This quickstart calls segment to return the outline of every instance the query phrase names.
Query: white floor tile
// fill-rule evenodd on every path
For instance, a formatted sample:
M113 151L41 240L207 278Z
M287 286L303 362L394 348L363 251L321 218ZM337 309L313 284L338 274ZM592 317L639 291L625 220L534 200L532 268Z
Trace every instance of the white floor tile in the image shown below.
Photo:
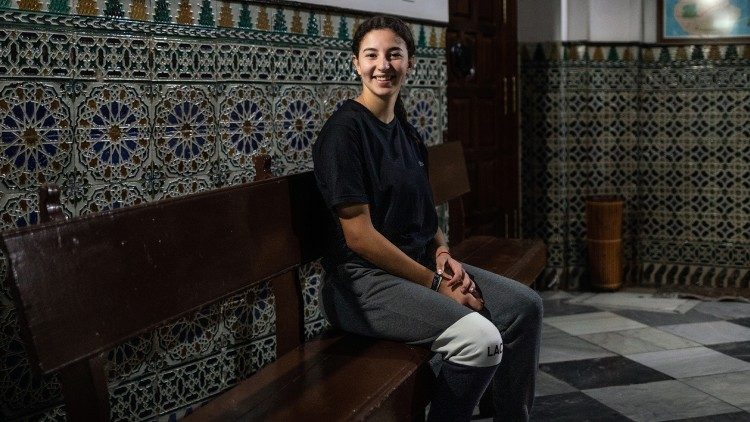
M567 361L590 359L611 356L615 356L615 354L607 350L576 337L568 335L564 335L542 339L539 362L539 364Z
M704 347L689 348L625 355L630 359L657 370L675 378L682 378L750 370L750 363L734 358Z
M724 321L708 322L659 326L660 329L705 345L745 341L750 341L750 328Z
M737 372L735 373L714 375L684 379L683 382L746 411L750 413L750 372ZM748 418L750 421L750 414Z
M586 394L636 421L651 422L697 417L735 412L739 409L683 383L674 380L641 384L609 387L582 391Z
M612 293L601 293L587 297L577 297L568 301L567 303L591 306L612 310L624 309L639 310L657 312L680 313L684 313L697 305L700 301L695 300L666 297L657 297L650 293L637 293L616 292Z
M643 324L610 312L596 312L594 313L588 313L572 315L553 317L545 319L545 323L573 335L579 335L603 332L607 332L648 327Z
M621 355L641 353L663 350L667 350L700 346L699 344L683 338L648 326L647 328L581 335L580 337L590 342Z

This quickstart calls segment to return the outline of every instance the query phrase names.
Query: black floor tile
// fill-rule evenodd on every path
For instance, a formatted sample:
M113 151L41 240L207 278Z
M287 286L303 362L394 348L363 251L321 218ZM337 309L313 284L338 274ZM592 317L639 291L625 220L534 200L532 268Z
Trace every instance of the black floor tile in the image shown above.
M750 318L741 318L739 319L733 319L728 321L735 324L746 326L744 327L750 327Z
M712 349L733 357L739 359L750 362L750 341L743 342L727 343L715 345L706 346Z
M654 312L635 310L616 310L611 311L619 315L636 321L653 327L657 326L679 324L706 322L719 321L721 318L691 310L683 314L662 312Z
M638 384L673 379L667 375L621 356L543 364L539 366L541 370L581 390L612 386Z
M601 310L597 308L589 306L570 304L567 303L567 299L559 299L557 300L546 300L543 302L544 308L544 317L549 317L569 315L594 312L600 312Z
M535 400L530 419L531 421L548 422L546 421L567 422L606 421L616 422L623 421L630 421L630 419L590 397L580 392L570 393L538 397Z
M721 414L701 417L674 420L671 422L708 422L741 421L745 422L750 421L750 413L746 412L738 412L734 413Z

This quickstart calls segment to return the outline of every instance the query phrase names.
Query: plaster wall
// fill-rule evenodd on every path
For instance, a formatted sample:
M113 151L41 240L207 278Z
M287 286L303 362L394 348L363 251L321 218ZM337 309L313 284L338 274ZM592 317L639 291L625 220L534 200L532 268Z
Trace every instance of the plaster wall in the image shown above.
M422 19L448 23L448 0L388 0L385 2L375 2L368 0L303 0L302 3L340 7L344 8L376 13L383 13L384 8L387 8L387 13L411 18Z

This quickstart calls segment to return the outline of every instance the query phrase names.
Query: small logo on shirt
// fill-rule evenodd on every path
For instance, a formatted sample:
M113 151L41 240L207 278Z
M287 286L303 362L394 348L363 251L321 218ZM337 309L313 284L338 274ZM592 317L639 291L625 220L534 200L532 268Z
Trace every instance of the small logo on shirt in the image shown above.
M419 166L422 167L424 166L424 163L422 161L418 161Z

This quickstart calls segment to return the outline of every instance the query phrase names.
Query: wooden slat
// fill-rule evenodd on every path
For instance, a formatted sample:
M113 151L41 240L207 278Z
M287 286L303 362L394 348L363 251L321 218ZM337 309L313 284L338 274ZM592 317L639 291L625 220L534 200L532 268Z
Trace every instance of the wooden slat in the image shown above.
M222 189L61 222L54 222L3 233L4 248L16 278L13 284L18 310L28 324L32 352L44 372L49 372L110 348L124 340L257 282L295 267L300 263L299 234L293 231L288 179L276 180Z
M429 177L433 192L433 196L435 204L440 204L459 197L464 194L469 192L470 188L464 155L461 144L457 142L449 142L428 148L429 160Z

